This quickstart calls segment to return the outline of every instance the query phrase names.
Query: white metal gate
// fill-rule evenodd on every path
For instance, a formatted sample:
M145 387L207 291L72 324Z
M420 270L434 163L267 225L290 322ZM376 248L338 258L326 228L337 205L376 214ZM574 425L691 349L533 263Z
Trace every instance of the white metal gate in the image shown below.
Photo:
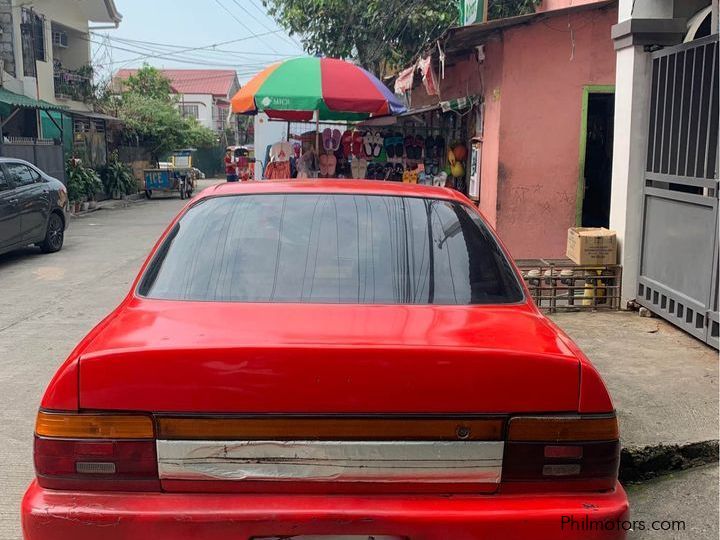
M718 348L718 154L719 80L718 34L652 53L652 81L647 161L644 182L642 248L637 302L700 339Z

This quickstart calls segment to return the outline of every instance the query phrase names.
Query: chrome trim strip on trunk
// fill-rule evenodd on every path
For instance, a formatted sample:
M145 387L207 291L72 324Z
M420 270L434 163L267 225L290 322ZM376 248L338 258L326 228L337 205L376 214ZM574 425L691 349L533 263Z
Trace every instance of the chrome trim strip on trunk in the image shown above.
M286 480L392 482L451 482L500 483L504 442L500 441L183 441L157 440L157 449L159 475L161 479L194 480Z

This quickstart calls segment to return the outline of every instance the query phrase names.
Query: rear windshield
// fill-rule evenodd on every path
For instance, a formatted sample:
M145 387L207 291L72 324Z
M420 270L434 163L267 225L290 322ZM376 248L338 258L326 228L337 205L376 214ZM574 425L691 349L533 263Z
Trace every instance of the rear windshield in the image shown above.
M138 293L151 298L194 301L383 304L469 304L511 303L523 300L523 293L514 272L494 239L477 214L464 205L444 200L390 196L331 194L261 194L208 198L190 208L177 224L159 250L143 278Z

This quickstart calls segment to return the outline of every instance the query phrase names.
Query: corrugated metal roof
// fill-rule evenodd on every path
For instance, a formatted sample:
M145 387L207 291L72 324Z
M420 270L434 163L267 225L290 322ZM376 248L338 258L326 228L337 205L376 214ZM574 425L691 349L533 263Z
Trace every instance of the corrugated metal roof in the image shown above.
M0 88L0 102L15 107L32 108L50 110L63 110L66 108L42 100L38 100Z
M169 80L174 91L179 94L207 94L219 97L229 98L238 74L233 70L222 70L210 69L206 70L196 69L160 69L159 71ZM114 80L122 81L137 73L138 69L120 69L115 75Z
M120 124L121 120L115 117L101 113L89 111L71 110L66 112L68 112L74 115L83 116L89 118L99 119L104 120L108 122L119 122Z

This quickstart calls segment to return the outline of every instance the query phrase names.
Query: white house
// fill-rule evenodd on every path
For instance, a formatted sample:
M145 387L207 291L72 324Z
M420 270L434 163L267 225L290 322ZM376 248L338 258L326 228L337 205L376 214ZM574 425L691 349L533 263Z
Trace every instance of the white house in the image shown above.
M217 132L221 132L228 128L236 129L230 109L230 100L240 87L236 72L232 70L196 69L161 69L160 71L170 82L173 91L178 97L178 107L183 115L197 119L200 124ZM137 69L121 69L114 75L114 87L118 90L122 88L122 81L137 73Z

